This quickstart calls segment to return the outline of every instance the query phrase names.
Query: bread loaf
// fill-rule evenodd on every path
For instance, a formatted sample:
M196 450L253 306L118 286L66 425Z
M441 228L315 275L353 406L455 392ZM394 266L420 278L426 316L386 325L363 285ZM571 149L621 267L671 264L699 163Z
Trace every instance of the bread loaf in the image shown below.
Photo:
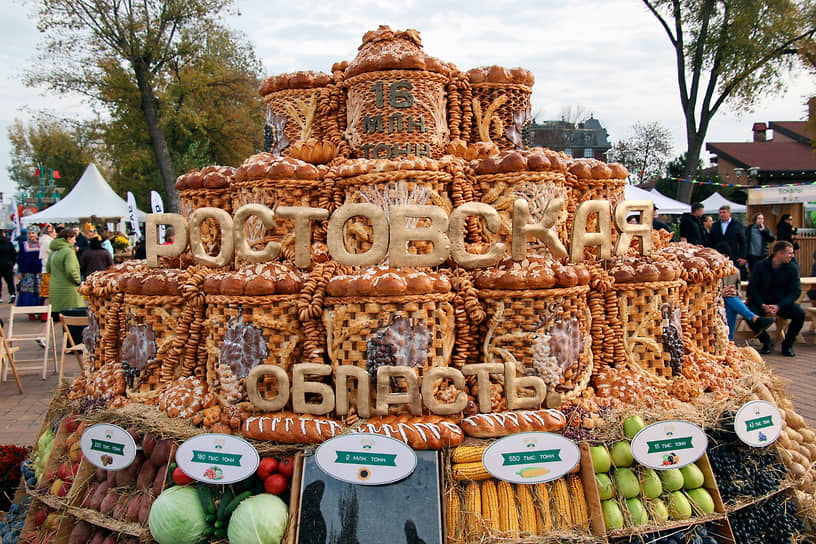
M435 450L457 446L462 442L464 435L461 428L451 421L441 416L427 416L417 417L405 414L370 419L356 429L356 431L383 435L403 441L413 449L424 450Z
M261 416L251 416L244 421L242 431L245 436L258 440L297 444L317 444L342 433L343 429L342 425L335 421L330 419L284 412L275 415Z
M553 432L562 430L566 425L566 418L559 410L549 410L499 412L495 413L479 414L464 418L460 425L464 432L470 436L482 438L500 437L522 432L540 431Z

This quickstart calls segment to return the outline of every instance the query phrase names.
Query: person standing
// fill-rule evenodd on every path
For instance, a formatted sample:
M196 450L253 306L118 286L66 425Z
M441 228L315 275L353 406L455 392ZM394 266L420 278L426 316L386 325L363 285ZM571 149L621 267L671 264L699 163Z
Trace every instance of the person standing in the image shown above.
M746 279L745 263L747 263L746 256L746 237L744 228L742 224L732 219L731 214L730 206L724 205L719 208L719 221L714 223L710 231L709 236L708 246L716 249L720 244L724 240L728 245L729 250L728 255L739 271L742 279Z
M704 211L704 205L698 201L691 204L691 212L682 214L679 226L679 234L681 242L686 242L697 245L706 245L707 237L703 226L702 219Z
M95 271L104 270L113 265L113 259L110 253L103 248L102 242L99 236L90 239L90 244L89 249L84 252L79 259L81 277L86 278Z
M776 239L764 223L764 215L760 213L754 215L752 223L748 228L746 232L747 246L747 258L749 271L753 269L754 265L760 260L768 257L768 245Z
M77 288L81 282L80 268L74 245L76 240L76 235L73 229L65 229L50 243L51 254L47 263L47 272L51 274L50 293L50 298L52 310L52 317L57 318L59 313L64 310L70 308L85 307L85 300L78 292Z
M38 243L39 243L39 256L42 267L41 276L40 296L43 298L44 302L48 298L49 276L46 271L46 265L50 251L49 247L55 236L54 227L50 224L46 223L42 228Z
M74 231L76 234L76 249L78 257L89 247L89 240L87 236L81 232L79 226L74 227ZM90 231L93 228L90 224L86 223L84 227L86 231Z
M9 296L8 303L13 304L16 299L16 294L13 269L15 264L17 252L14 245L8 237L5 231L0 231L0 276L6 283Z
M19 292L16 302L17 306L23 307L28 306L41 306L44 302L40 295L42 264L39 257L39 243L38 239L39 231L35 224L27 227L26 238L21 244L17 257L18 273L21 277ZM29 319L34 320L41 317L43 321L47 320L47 313L42 316L29 313Z
M751 310L761 316L782 317L790 320L782 345L782 355L794 358L793 344L804 323L805 313L797 303L801 290L798 264L793 260L794 254L793 245L787 241L777 241L773 246L771 256L758 262L752 272L748 287L748 305ZM761 354L771 354L773 344L767 332L763 331L757 336L762 343Z
M776 239L780 241L788 241L792 246L795 251L799 249L799 245L793 239L793 235L797 234L797 228L793 227L793 218L791 214L785 212L781 217L777 225Z

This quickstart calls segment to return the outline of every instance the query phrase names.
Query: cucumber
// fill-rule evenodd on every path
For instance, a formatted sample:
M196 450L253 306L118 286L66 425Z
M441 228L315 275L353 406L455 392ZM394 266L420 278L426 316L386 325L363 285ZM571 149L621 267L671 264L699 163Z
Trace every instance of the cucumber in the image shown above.
M209 536L213 534L215 530L214 526L209 525L208 526L204 528L202 532L202 536Z
M227 506L225 512L225 517L229 518L234 510L240 503L240 502L249 497L253 495L252 491L248 490L241 493L232 500Z
M216 520L216 518L214 514L207 514L205 517L205 522L212 525Z
M225 520L225 511L227 506L231 501L234 498L232 489L230 487L226 487L223 492L221 496L216 515L216 520Z
M224 522L221 520L216 520L214 524L214 528L217 529L223 528L224 526Z
M220 529L215 530L213 534L214 537L218 539L222 539L226 537L227 536L226 529L222 528L218 528Z
M199 499L206 514L216 514L216 507L209 484L200 483L197 487Z

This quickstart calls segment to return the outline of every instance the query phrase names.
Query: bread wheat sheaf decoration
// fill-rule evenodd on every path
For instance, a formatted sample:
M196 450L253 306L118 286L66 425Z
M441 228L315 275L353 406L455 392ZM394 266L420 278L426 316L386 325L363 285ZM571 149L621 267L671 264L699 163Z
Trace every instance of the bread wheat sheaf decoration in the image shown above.
M481 141L491 142L491 128L494 138L500 138L504 133L504 127L501 118L495 114L501 106L507 102L508 98L506 95L501 95L492 101L483 114L481 104L478 98L473 98L473 112L479 135Z
M303 99L295 99L291 102L286 103L284 107L289 116L295 123L301 127L301 132L300 139L305 140L310 139L312 132L312 127L317 107L317 92L311 94L311 96L308 102Z

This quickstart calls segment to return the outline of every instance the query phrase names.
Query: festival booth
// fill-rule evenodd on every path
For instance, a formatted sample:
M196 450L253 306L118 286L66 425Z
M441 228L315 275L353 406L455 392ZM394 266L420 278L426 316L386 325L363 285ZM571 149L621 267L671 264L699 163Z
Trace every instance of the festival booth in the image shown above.
M690 211L690 205L670 198L664 195L655 189L648 191L644 189L627 184L624 188L624 196L626 200L652 200L659 214L672 215L680 215Z
M82 337L88 352L81 374L55 396L18 492L21 542L296 543L406 542L410 544L672 542L721 543L786 542L812 534L816 433L809 429L755 350L730 344L718 292L722 278L735 270L727 257L703 247L671 242L652 226L652 199L625 199L626 167L540 148L524 149L520 136L529 118L533 75L523 68L481 67L464 72L423 52L418 31L382 28L366 33L355 60L335 63L330 73L299 72L271 77L260 88L268 108L267 147L237 168L211 166L179 176L180 214L148 214L146 221L147 261L131 261L91 275L79 289L88 298L89 324ZM161 224L175 227L174 243L159 245L156 232ZM629 214L638 213L643 224L626 223Z
M57 203L38 213L21 217L20 221L24 225L46 223L75 223L88 220L93 216L104 222L118 223L116 229L126 233L125 221L129 219L129 215L127 202L117 195L99 171L95 164L90 163L80 178L69 193ZM137 209L136 214L139 222L144 222L146 215L143 211Z
M747 213L747 206L732 202L726 199L719 193L715 192L701 202L704 206L704 213L709 214L717 214L720 208L724 205L728 205L731 209L732 214Z

